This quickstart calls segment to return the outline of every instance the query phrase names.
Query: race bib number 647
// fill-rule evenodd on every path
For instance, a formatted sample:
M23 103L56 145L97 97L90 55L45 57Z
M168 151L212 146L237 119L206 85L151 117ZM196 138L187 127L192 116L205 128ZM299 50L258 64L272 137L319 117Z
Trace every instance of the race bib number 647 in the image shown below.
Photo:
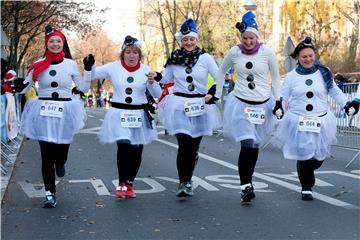
M53 117L62 118L63 116L63 103L58 101L43 101L40 108L40 115L42 116Z

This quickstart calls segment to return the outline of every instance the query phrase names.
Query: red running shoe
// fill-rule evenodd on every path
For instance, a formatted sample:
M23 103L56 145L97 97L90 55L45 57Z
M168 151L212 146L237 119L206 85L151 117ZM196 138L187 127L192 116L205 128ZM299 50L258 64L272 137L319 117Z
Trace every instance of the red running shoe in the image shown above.
M126 198L128 188L127 187L125 183L120 183L118 187L117 186L115 195L119 198Z
M127 197L130 198L135 198L136 196L135 191L134 193L133 188L130 184L126 184L127 189L126 194Z

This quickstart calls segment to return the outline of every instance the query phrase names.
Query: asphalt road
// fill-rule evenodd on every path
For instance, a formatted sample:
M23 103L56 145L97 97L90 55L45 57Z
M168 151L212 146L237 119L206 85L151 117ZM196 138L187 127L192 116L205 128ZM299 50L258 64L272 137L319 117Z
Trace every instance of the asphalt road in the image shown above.
M104 110L92 109L88 111L87 125L75 138L70 148L66 176L58 180L57 188L58 206L54 209L41 208L44 197L40 167L40 152L38 142L31 140L24 140L6 193L3 200L1 216L1 236L3 240L39 239L209 239L360 239L360 161L356 160L345 170L346 163L354 156L354 152L333 147L332 153L335 159L329 158L316 173L317 183L314 189L314 202L305 202L300 199L299 186L294 161L285 160L279 150L269 146L261 150L254 178L256 198L251 205L242 205L239 192L239 178L237 172L237 159L239 152L239 145L224 138L221 134L203 138L200 150L201 156L194 174L195 196L182 201L176 197L177 184L176 157L176 138L163 134L163 129L159 126L159 139L144 148L142 165L134 185L138 198L126 200L117 199L114 194L117 179L116 158L116 144L100 145L96 136L104 116Z

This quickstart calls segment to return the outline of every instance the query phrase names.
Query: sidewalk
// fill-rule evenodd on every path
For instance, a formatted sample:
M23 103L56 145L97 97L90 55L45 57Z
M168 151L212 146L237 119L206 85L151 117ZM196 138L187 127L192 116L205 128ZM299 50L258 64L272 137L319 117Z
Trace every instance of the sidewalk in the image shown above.
M18 135L16 138L6 143L6 144L2 142L1 145L1 203L2 201L4 196L8 185L11 178L15 163L19 152L22 145L23 137L24 136Z

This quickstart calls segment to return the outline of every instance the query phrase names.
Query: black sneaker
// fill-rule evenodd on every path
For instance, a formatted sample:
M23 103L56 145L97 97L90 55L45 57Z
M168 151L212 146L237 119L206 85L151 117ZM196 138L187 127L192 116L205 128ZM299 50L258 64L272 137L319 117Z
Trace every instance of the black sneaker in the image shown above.
M47 208L55 208L57 203L56 197L55 194L51 193L49 194L48 194L45 196L46 198L44 202L44 206L42 207Z
M312 191L301 191L301 196L302 200L307 201L312 201L313 199Z
M189 182L184 182L179 184L178 190L177 193L177 197L186 197L193 196L194 192L193 194L193 187L191 181L187 181Z
M255 195L253 186L251 184L248 186L244 188L246 189L242 190L241 189L241 194L242 202L248 203L246 202L251 202L251 200L255 198Z
M56 164L55 167L56 173L58 177L64 177L65 173L65 165L57 166Z

